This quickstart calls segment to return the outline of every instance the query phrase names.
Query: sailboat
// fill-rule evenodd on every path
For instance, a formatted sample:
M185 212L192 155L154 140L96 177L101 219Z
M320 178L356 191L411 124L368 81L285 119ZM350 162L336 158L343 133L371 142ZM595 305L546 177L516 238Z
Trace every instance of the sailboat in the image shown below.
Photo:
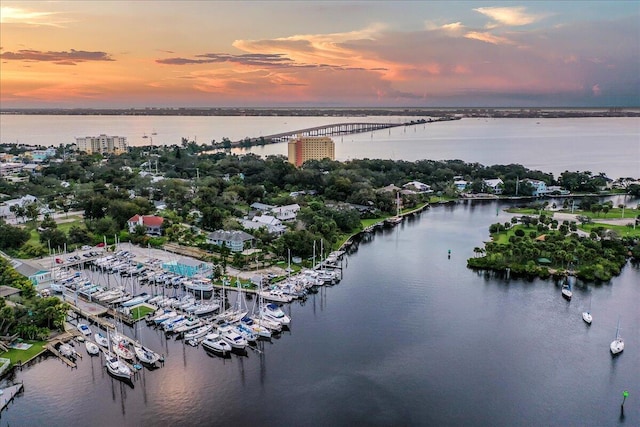
M620 335L619 331L620 329L620 319L618 319L618 322L616 332L616 336L615 340L611 342L610 346L610 350L613 356L614 355L621 353L624 349L624 342Z
M396 194L396 215L387 219L384 221L390 225L394 226L399 223L402 222L403 218L400 213L401 213L400 204L400 194L398 191Z
M590 325L592 322L592 316L590 312L591 310L591 296L590 298L590 302L588 311L582 312L582 317L585 322Z
M118 379L127 381L131 381L132 373L129 367L125 363L121 361L117 354L113 353L108 349L104 351L105 359L105 365L109 374ZM109 330L107 328L107 334L109 334Z

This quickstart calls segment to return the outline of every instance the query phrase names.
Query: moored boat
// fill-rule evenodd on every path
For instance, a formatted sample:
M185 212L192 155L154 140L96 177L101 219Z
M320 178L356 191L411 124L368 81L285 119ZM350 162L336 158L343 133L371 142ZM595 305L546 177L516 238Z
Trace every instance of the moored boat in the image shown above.
M134 346L134 351L139 361L144 364L150 366L155 366L156 362L160 359L160 356L156 353L145 347L140 345Z
M92 332L89 326L85 323L79 323L77 324L77 328L83 335L88 336L89 336L93 333Z
M619 330L620 332L620 321L618 318L618 323L616 331L616 336L615 340L611 342L610 346L610 350L612 354L612 355L616 355L620 353L624 350L624 342L620 335Z
M563 297L568 300L571 300L572 296L572 291L571 286L566 278L564 283L563 283L561 292Z
M290 324L291 320L282 310L277 304L270 303L263 306L260 313L263 317L277 322L282 325L287 326Z
M213 328L213 324L206 324L184 334L184 338L186 342L187 341L201 338L207 335Z
M237 332L237 331L232 325L226 324L218 326L217 330L220 337L235 349L244 349L248 344L247 340Z
M97 344L101 346L101 347L108 348L109 344L107 337L106 337L99 332L94 334L94 338Z
M232 351L232 347L229 343L222 339L220 335L216 333L211 333L213 334L208 334L202 342L202 345L205 349L224 356L228 354Z
M64 343L65 344L61 344L58 348L58 350L62 356L72 359L74 359L78 356L76 351L71 345Z
M109 374L118 379L124 380L131 381L132 373L131 369L122 361L119 359L117 355L108 351L105 351L105 365Z
M86 339L85 343L85 347L88 354L94 356L94 355L98 355L100 351L100 349L97 344L91 341L87 340Z

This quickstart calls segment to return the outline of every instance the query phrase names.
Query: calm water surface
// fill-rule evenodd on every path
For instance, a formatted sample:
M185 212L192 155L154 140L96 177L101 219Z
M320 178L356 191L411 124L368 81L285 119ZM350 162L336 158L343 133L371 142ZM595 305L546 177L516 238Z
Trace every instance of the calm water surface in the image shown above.
M573 119L471 119L395 128L368 133L334 137L337 160L372 158L414 161L423 159L442 160L456 159L488 165L517 163L529 168L551 173L556 177L564 171L591 171L595 174L603 172L613 179L627 176L640 178L640 118L577 118ZM50 116L0 115L0 142L18 142L35 145L56 145L75 142L75 137L102 134L126 136L130 145L163 145L180 144L183 137L207 144L213 140L220 141L225 137L235 141L249 136L253 137L341 122L365 122L402 123L417 119L416 117L199 117L177 116L162 117L146 116ZM287 155L286 142L234 152L239 153L250 152L265 156L270 154ZM156 132L152 138L142 138Z
M341 283L286 307L293 319L291 331L261 346L262 354L250 350L246 356L223 359L208 356L202 348L193 348L144 326L139 332L145 344L168 355L165 367L154 371L143 370L131 388L107 376L99 359L85 356L74 371L54 359L47 359L18 373L15 379L25 382L25 392L1 415L0 426L73 425L117 426L230 425L329 425L522 426L527 425L576 426L640 425L640 268L628 264L621 275L605 285L577 285L571 303L564 300L554 281L502 279L466 269L466 258L473 256L473 248L488 239L488 224L509 221L510 215L497 210L497 202L435 207L393 229L381 231L362 239L356 251L344 258L344 277ZM608 346L614 338L619 316L626 345L624 353L612 359ZM590 328L580 319L591 298L594 321ZM629 390L624 420L619 417L622 390Z

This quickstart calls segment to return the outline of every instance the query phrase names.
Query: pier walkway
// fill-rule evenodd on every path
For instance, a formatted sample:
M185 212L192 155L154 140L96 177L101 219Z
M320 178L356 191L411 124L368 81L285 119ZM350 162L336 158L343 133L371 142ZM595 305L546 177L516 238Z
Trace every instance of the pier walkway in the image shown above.
M12 385L2 389L0 389L0 412L5 409L6 406L12 401L15 396L23 390L23 383Z

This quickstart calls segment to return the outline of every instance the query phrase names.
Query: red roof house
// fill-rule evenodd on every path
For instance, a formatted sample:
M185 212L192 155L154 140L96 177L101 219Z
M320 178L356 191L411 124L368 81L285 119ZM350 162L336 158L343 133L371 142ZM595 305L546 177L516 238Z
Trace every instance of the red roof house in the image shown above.
M135 231L136 226L141 225L145 227L147 235L151 235L160 236L162 233L162 226L164 218L158 216L152 215L139 215L137 214L128 220L128 224L129 232L132 233Z

